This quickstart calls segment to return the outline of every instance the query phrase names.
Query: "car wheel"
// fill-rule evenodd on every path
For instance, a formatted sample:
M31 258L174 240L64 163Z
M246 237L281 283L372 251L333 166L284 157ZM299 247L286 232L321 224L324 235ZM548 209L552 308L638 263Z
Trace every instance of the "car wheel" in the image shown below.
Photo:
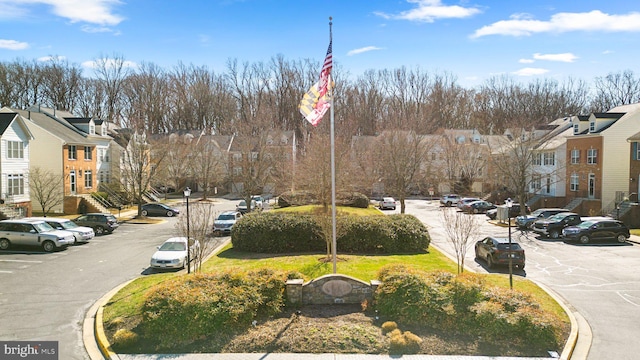
M486 260L487 262L488 269L489 268L494 268L495 266L494 262L491 255L488 255Z
M452 205L452 203L453 202L450 201L446 202L446 206L449 207L453 206Z
M54 242L50 241L46 241L42 243L43 250L46 252L53 252L56 248L56 246Z
M148 211L146 210L142 210L141 213L141 215L146 217L148 215Z
M1 250L5 250L9 249L10 245L11 245L9 240L4 238L2 239L0 239L0 248Z
M616 238L619 243L622 243L626 242L626 236L623 234L618 234Z
M552 230L551 232L550 230L549 237L553 239L558 239L559 237L559 231L557 230Z
M475 208L474 207L473 212L474 214L478 214L479 213L479 209Z
M167 211L166 215L168 216L166 217L171 217L175 214L171 211Z
M579 239L580 243L585 244L589 243L590 240L588 236L586 235L581 235Z
M104 227L100 226L96 226L94 230L96 235L102 235L106 232L105 231Z

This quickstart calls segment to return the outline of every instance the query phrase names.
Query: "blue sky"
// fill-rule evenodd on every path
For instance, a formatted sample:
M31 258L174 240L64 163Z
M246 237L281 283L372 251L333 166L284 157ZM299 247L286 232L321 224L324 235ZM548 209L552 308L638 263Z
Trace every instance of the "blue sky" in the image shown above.
M629 69L640 75L640 2L627 0L565 0L561 1L531 0L287 0L0 0L0 62L20 59L44 61L51 56L60 56L72 63L82 64L90 74L92 61L100 57L120 56L135 66L143 62L152 62L168 69L180 63L204 66L221 73L228 59L246 62L268 61L278 54L289 60L311 59L321 63L329 42L329 16L333 16L333 55L337 67L355 77L370 69L392 69L405 66L435 73L451 73L462 86L474 87L493 75L509 74L524 82L540 78L553 78L562 81L571 77L591 82L595 77Z

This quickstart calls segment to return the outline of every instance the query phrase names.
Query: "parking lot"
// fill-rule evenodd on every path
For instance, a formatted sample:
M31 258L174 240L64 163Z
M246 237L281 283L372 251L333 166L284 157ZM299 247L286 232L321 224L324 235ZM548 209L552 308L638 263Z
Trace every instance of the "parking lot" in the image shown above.
M537 237L532 233L523 233L512 227L512 240L518 241L526 252L526 267L524 271L514 271L514 275L524 277L546 285L561 296L589 322L593 332L593 342L588 359L636 359L640 349L640 342L636 341L640 333L640 276L636 269L640 268L640 244L637 237L632 236L630 240L622 244L611 242L584 245ZM456 211L456 208L442 208L437 200L407 200L407 213L414 215L427 225L434 245L451 255L455 254L451 245L446 238L440 211ZM464 216L477 216L482 222L479 231L469 243L470 247L466 254L465 265L471 270L482 273L501 273L508 274L508 267L489 269L484 261L474 260L473 245L475 241L489 235L508 236L508 227L492 224L484 214Z

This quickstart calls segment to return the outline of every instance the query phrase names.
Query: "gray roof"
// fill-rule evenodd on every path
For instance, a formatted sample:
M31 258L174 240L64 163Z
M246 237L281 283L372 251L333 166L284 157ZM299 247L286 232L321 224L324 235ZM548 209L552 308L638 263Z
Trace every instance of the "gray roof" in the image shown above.
M87 135L72 125L62 119L55 118L46 114L36 112L21 110L16 110L22 117L32 122L46 130L55 136L63 140L65 143L73 145L93 145L96 143L88 138Z

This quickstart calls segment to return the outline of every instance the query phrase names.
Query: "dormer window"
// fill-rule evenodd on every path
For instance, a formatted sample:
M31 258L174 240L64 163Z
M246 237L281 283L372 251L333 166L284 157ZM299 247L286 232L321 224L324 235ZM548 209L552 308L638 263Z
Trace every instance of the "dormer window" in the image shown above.
M91 135L95 135L95 124L91 123L89 125L89 134Z
M590 132L594 132L596 128L595 123L595 121L591 121L593 122L590 122L589 130Z
M573 125L574 133L574 134L578 134L579 132L579 124L575 124Z
M107 131L106 126L104 123L101 127L101 134L102 136L106 136L107 135Z

